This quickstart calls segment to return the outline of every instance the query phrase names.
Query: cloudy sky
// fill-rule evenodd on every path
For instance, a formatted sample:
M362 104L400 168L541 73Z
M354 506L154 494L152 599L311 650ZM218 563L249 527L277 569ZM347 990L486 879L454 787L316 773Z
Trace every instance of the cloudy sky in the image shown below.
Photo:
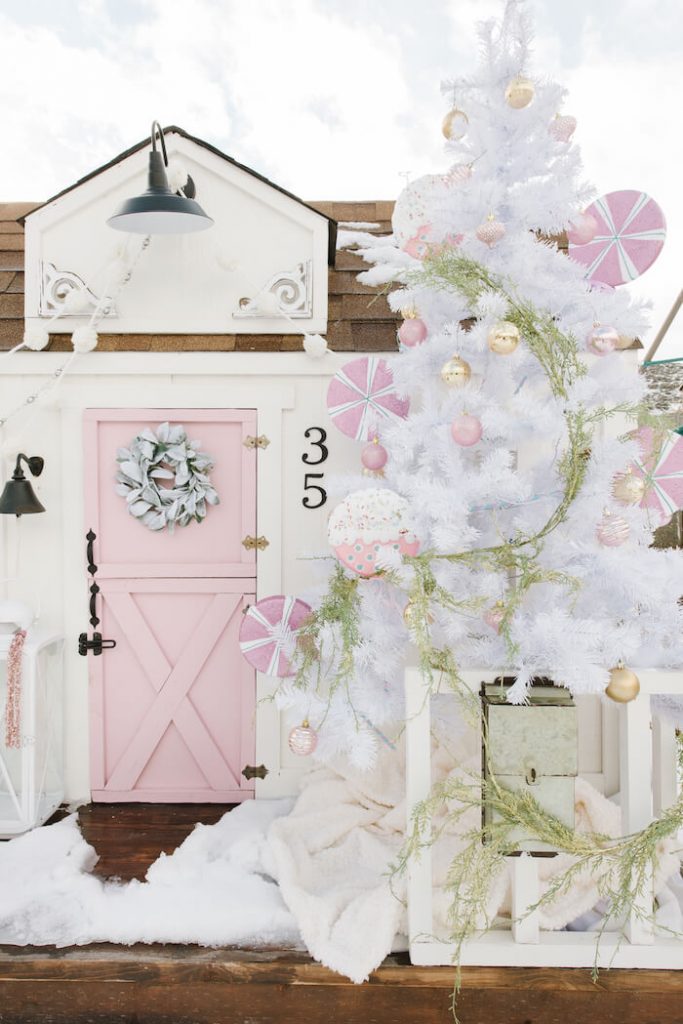
M472 68L476 58L476 21L502 10L497 0L156 0L0 0L0 98L3 120L0 200L43 200L142 138L153 118L180 125L306 199L393 198L410 177L448 166L439 129L444 107L439 81ZM535 73L561 80L571 92L567 110L576 116L587 175L602 193L625 187L646 190L662 205L667 217L670 237L657 263L631 289L653 299L653 330L658 327L683 284L683 215L680 105L683 40L683 4L678 0L528 0L536 20ZM683 356L683 311L658 356Z

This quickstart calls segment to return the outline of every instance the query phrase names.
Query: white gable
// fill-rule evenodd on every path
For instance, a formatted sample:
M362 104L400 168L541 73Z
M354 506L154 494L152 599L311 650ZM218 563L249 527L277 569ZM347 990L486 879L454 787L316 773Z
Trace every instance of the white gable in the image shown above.
M174 130L165 135L170 160L177 158L195 181L198 201L215 223L211 229L191 235L155 236L136 264L133 275L98 328L100 333L219 334L297 334L306 331L325 332L327 325L327 263L329 223L326 218L264 180ZM26 266L25 317L47 323L59 309L64 288L71 282L85 284L95 302L107 289L107 268L128 236L107 226L106 221L123 200L146 190L149 147L143 147L74 187L29 215L26 221ZM62 316L49 324L51 332L71 332L84 319ZM260 309L247 301L271 293L285 316L274 311L272 301L260 299Z

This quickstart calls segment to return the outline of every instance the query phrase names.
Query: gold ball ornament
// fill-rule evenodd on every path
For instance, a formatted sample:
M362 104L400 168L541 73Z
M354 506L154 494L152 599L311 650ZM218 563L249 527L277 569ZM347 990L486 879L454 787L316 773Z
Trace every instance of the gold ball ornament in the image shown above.
M469 122L467 115L461 110L454 106L445 116L442 122L442 133L447 140L452 141L458 141L465 137L467 133Z
M615 348L618 350L623 350L630 349L635 342L635 338L627 335L618 335L618 340L616 341Z
M505 92L505 99L508 105L514 109L521 109L527 107L533 100L535 93L535 88L533 82L529 79L523 76L517 76L509 82Z
M406 605L403 611L403 618L405 624L409 629L415 627L415 606L410 600ZM426 621L428 625L432 624L434 620L432 613L428 611L426 617Z
M618 703L628 703L635 699L638 695L640 691L640 682L636 674L625 666L621 660L616 666L610 670L610 680L605 691L606 695L614 701Z
M471 367L469 363L456 354L442 366L441 373L441 378L444 383L451 387L461 387L467 384L471 377Z
M643 498L645 493L645 483L642 477L635 475L630 467L625 473L618 474L613 480L612 489L612 494L614 498L623 504L630 505L638 504Z
M495 353L501 355L508 355L513 353L516 349L519 343L520 337L520 332L514 323L507 321L500 321L491 329L488 335L488 345L490 350Z

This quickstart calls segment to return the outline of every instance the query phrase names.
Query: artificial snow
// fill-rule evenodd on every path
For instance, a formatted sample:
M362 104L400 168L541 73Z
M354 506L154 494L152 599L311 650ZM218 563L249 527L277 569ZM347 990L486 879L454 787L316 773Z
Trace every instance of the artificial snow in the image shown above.
M161 942L221 946L305 948L322 964L361 983L401 941L407 929L404 875L390 876L405 839L405 780L403 747L381 744L374 772L361 772L340 755L332 765L314 765L304 777L298 800L247 801L211 826L200 825L171 856L162 855L148 870L145 882L102 881L91 873L98 857L80 834L76 814L0 845L0 944L69 946L105 941L123 944ZM449 868L465 841L463 834L479 825L479 812L475 806L463 815L456 830L437 817L438 838L433 849L434 933L447 938L450 896L445 884ZM448 728L436 723L431 762L436 782L455 774L467 779L480 758L477 738L443 709L438 717ZM600 928L601 916L590 912L599 900L599 879L583 875L549 907L541 909L542 928ZM577 828L614 835L619 831L620 809L580 778L576 790ZM674 930L683 931L682 893L664 882L680 868L672 840L662 843L655 882L660 904L659 923ZM510 914L510 875L508 866L492 879L487 910L489 920ZM539 859L541 889L570 866L570 859L565 855Z

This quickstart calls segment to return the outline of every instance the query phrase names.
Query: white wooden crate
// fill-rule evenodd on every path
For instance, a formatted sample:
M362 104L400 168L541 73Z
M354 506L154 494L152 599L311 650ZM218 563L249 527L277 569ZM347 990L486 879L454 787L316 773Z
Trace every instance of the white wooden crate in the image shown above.
M536 860L528 855L513 858L513 918L523 918L509 928L494 929L465 943L460 958L461 965L506 966L592 967L595 962L602 967L683 969L683 939L655 936L651 927L632 911L625 933L605 933L600 941L596 959L596 933L540 931L535 913L521 917L537 896ZM668 720L650 715L650 693L683 694L683 671L638 670L642 693L634 702L619 706L619 767L623 833L630 833L644 828L656 813L675 802L677 791L674 727ZM410 665L406 671L406 760L407 814L410 822L415 806L428 797L431 789L431 699L429 690L418 668ZM432 905L432 849L427 845L409 864L407 885L410 960L417 965L443 965L453 963L453 946L434 937ZM461 674L466 685L478 693L481 683L511 671L471 670Z

